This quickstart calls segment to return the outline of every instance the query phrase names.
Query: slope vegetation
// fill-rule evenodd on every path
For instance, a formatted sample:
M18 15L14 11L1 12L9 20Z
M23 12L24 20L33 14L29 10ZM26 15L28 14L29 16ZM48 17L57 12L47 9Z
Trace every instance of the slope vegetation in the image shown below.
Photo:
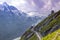
M43 37L42 40L60 40L60 29L52 33L47 35L48 36Z
M59 38L60 36L59 35L60 35L60 11L56 12L55 14L54 12L50 14L47 18L44 19L44 20L37 24L36 26L29 29L30 31L27 30L27 31L26 31L27 33L24 33L24 35L22 35L21 39L25 40L26 39L26 40L60 40ZM37 33L40 36L40 38L37 36L35 32L37 32ZM23 36L28 35L26 37ZM30 31L32 31L30 32ZM31 32L33 32L31 33ZM56 31L57 30L57 31ZM54 34L54 35L53 35ZM24 37L24 38L23 37ZM25 39L24 38L25 38Z

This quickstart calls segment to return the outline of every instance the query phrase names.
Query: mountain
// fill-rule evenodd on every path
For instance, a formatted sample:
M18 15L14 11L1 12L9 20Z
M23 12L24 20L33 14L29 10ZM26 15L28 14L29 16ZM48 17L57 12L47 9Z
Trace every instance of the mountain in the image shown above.
M20 40L60 40L60 9L58 12L54 12L52 9L50 16L49 14L48 17L47 17L35 26L31 26L31 28L30 28L22 35Z
M37 23L38 20L41 20L45 18L46 17L40 17L36 16L32 17L27 17L27 14L23 12L18 10L16 7L9 5L5 2L2 4L0 4L0 40L13 40L13 39L21 36L24 31L26 31L26 29L30 28L31 25L35 23Z

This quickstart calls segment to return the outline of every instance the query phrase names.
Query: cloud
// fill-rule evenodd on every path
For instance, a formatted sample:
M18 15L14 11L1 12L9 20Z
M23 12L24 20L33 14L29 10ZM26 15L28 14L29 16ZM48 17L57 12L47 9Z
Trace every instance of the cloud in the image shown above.
M56 11L60 10L60 1L55 0L54 2L53 0L45 0L45 1L43 1L46 4L40 9L40 12L45 13L47 15L47 14L50 14L51 10L54 10L56 12ZM56 1L57 1L57 2Z
M12 0L0 0L0 4L4 2L10 3Z
M60 9L60 0L56 1L58 0L0 0L0 3L5 2L6 2L10 5L12 5L19 9L19 10L23 10L22 11L27 13L27 15L29 11L31 12L32 11L36 11L41 12L38 14L42 14L47 13L44 15L48 14L49 14L49 13L52 9L56 11ZM30 13L32 14L29 14L31 16L32 15L32 17L34 13ZM37 13L36 15L38 15Z
M57 2L55 5L54 10L56 11L60 10L60 2Z
M47 10L45 9L50 9L52 6L51 1L49 0L50 1L45 2L45 4L42 9L45 10L43 9Z
M24 0L12 0L10 3L12 4L10 5L19 6L26 4L26 1Z
M20 40L21 38L22 37L18 37L14 39L12 40Z

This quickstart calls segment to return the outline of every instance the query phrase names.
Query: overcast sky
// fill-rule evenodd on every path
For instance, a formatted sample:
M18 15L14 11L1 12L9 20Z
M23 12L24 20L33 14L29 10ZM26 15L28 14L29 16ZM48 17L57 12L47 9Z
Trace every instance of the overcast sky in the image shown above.
M19 9L20 10L22 10L24 12L36 11L41 12L43 13L48 12L53 9L53 10L57 10L55 11L60 10L60 0L0 0L0 4L4 2L6 2L10 5L12 5ZM34 15L32 14L31 14L29 15Z

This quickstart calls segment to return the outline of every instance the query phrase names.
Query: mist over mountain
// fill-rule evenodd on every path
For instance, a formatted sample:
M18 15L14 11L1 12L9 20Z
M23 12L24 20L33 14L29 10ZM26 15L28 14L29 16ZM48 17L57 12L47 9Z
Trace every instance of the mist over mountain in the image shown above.
M18 10L16 7L8 5L5 1L3 4L0 4L0 40L11 40L20 36L21 36L24 31L26 31L27 27L28 28L33 24L37 23L39 19L40 21L45 18L44 16L40 17L36 16L30 17L31 16L28 17L26 13L23 12Z

